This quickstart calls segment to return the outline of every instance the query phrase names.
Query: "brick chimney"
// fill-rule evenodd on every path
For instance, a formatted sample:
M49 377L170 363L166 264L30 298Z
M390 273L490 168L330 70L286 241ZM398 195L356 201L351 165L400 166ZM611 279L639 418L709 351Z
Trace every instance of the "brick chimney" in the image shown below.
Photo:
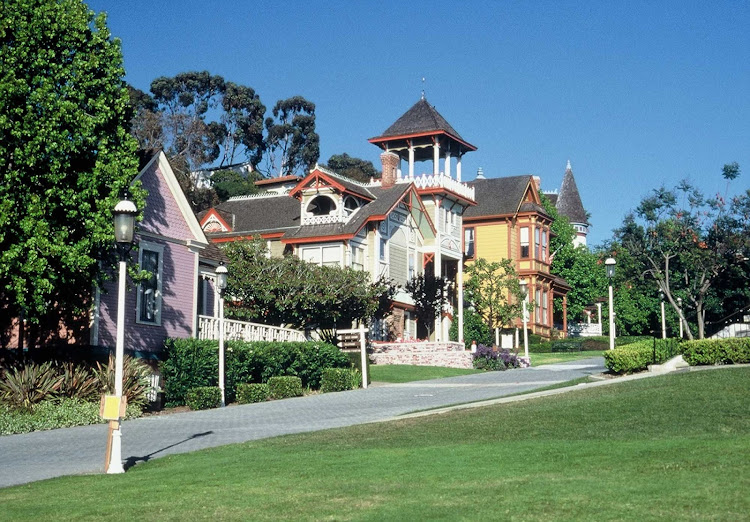
M394 186L397 180L397 171L400 159L398 155L392 152L385 151L380 156L382 167L382 173L381 186L384 188L388 188Z
M537 191L537 192L541 193L541 178L538 176L533 176L533 180L535 184Z

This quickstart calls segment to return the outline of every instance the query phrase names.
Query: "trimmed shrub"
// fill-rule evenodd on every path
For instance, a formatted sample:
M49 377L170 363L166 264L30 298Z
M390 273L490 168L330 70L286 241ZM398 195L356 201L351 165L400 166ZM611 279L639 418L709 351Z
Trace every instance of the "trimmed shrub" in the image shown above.
M325 393L330 392L345 391L355 389L360 387L362 382L362 375L357 369L332 368L323 369L320 391Z
M170 407L184 405L188 391L193 388L204 386L218 386L218 342L214 341L194 339L166 339L165 344L165 359L159 366L164 380L165 406Z
M750 338L729 338L725 339L709 339L688 341L683 343L683 358L691 365L735 364L750 363Z
M611 371L618 374L629 373L644 370L653 362L653 349L645 343L639 343L624 347L618 348L604 352L605 366Z
M262 383L242 383L236 386L236 399L239 404L244 404L262 402L268 400L269 396L269 388L268 384Z
M186 403L191 410L203 410L221 407L221 392L220 387L206 386L204 387L196 387L188 391L186 399Z
M302 381L299 377L291 376L275 376L268 379L269 397L273 399L281 399L302 396L303 394Z
M226 359L225 390L227 403L236 400L236 388L238 384L266 382L272 377L285 375L299 377L304 387L318 390L323 369L331 367L350 368L349 358L336 347L322 342L249 342L233 341L226 344ZM184 405L188 389L201 386L216 386L218 382L218 342L193 339L168 339L165 345L166 360L161 364L161 372L163 376L166 406Z

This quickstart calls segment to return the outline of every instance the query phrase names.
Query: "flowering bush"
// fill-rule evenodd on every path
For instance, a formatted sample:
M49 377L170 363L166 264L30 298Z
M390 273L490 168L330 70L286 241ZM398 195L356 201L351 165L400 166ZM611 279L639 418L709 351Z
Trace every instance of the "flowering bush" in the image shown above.
M517 368L520 364L518 357L507 349L498 350L488 346L480 344L473 355L473 368L489 370L504 370L508 368Z

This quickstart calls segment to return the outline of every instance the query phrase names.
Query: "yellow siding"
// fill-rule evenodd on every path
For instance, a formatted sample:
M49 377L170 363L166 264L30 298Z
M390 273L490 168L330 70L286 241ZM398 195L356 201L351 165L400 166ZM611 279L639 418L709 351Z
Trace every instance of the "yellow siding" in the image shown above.
M476 257L485 259L490 262L496 262L501 260L507 258L508 242L507 226L504 224L494 224L496 225L478 226L475 229L475 233Z

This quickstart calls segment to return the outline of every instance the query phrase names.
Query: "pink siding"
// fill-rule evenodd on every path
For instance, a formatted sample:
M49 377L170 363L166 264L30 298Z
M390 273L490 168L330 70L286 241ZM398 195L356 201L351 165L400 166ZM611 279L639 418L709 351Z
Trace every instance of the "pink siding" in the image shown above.
M143 173L140 179L143 187L149 192L144 213L144 220L138 225L138 229L163 236L182 240L195 239L178 206L165 180L164 175L158 167L158 161L154 161L147 171Z
M194 282L197 278L194 269L195 255L184 246L148 238L149 242L164 245L164 253L162 279L162 292L161 325L140 324L136 322L137 316L137 288L130 280L126 291L125 318L125 349L146 352L160 352L166 337L186 338L192 336ZM116 342L117 290L116 282L112 281L106 286L107 294L102 293L100 301L99 345L114 347Z
M137 323L137 286L128 280L125 310L125 350L149 352L160 352L166 337L186 338L192 335L193 320L196 313L194 306L194 291L198 276L196 272L195 255L184 245L154 238L149 235L141 239L148 242L164 246L161 289L162 293L161 324L156 325ZM148 192L143 221L138 224L137 231L150 233L182 242L195 239L188 224L170 190L157 159L140 177L142 185ZM116 343L117 283L113 280L105 288L106 292L101 295L99 311L100 315L97 345L114 347ZM141 237L136 233L137 242ZM134 256L137 261L137 252Z

